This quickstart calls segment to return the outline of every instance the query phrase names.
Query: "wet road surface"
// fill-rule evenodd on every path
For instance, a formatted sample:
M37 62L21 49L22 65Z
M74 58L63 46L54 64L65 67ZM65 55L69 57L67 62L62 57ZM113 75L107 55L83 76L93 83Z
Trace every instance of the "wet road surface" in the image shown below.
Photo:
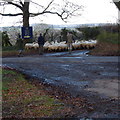
M16 69L32 77L38 78L41 82L44 82L52 85L61 87L68 92L73 96L83 96L87 98L90 102L95 104L95 112L91 113L90 117L92 117L99 116L97 117L117 118L118 116L118 101L117 103L118 95L118 70L119 72L118 63L118 57L110 56L99 57L97 56L91 56L87 55L88 51L75 51L71 53L73 54L69 54L66 52L54 53L50 53L42 55L36 55L20 57L3 58L2 60L3 66L8 66L12 68ZM110 102L105 102L105 101L109 101Z
M5 65L16 69L32 77L34 77L39 78L42 82L46 82L49 84L53 84L53 85L65 87L71 94L75 96L87 91L97 92L101 95L108 97L112 97L117 98L118 94L118 69L119 71L118 64L118 57L106 57L90 56L86 55L87 51L80 52L76 51L69 55L67 52L45 54L41 56L38 55L19 57L3 58L3 65ZM105 85L103 84L109 84L109 86Z

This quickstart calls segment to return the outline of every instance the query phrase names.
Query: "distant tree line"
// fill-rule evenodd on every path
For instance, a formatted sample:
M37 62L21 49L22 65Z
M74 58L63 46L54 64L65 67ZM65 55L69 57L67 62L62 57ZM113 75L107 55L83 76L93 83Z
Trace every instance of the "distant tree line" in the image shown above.
M119 32L119 25L115 24L111 25L113 24L109 24L109 25L102 26L92 27L80 27L76 28L77 30L82 31L82 38L86 40L93 39L97 39L99 35L103 33L104 32L105 33L118 34Z

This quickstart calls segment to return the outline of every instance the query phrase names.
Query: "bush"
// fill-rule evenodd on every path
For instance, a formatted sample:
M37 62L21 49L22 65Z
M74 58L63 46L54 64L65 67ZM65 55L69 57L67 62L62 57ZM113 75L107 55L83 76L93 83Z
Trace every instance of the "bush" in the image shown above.
M115 44L120 44L120 41L118 39L118 33L112 33L104 31L103 33L102 31L102 33L98 35L97 39L99 42L103 42Z
M15 46L4 46L3 48L2 46L2 51L15 51L19 49Z
M86 27L82 28L77 28L77 30L82 31L83 34L83 38L86 40L92 39L96 39L96 38L100 33L99 27Z
M7 31L3 31L5 32L2 32L2 46L12 46L12 45L9 40L11 39L9 37Z
M105 31L102 31L100 35L98 35L97 40L98 38L98 42L96 48L89 53L92 55L99 55L114 56L119 56L120 54L120 49L119 51L120 43L120 42L118 38L118 33L114 33Z

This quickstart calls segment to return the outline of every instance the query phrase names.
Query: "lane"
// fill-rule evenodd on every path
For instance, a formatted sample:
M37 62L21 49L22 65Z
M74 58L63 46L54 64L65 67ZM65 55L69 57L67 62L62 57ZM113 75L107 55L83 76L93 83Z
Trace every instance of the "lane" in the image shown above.
M89 91L96 92L97 92L103 95L111 97L117 97L117 88L113 90L113 87L117 85L118 71L118 57L105 57L81 56L73 57L72 55L70 56L61 57L41 56L35 55L33 56L21 57L15 58L17 57L7 58L3 58L3 65L5 65L11 67L20 71L32 77L36 77L42 81L43 82L47 82L48 84L52 84L54 85L63 87L67 89L71 94L77 96L75 95L84 94L84 92L87 96L87 91L89 95ZM101 85L97 84L99 83L94 81L98 80L102 83L104 83L105 80L107 85L110 81L116 81L112 88L110 89L113 91L112 94L108 94L110 93L103 90L101 93L101 89L103 89L103 85ZM99 85L99 92L97 89L89 89L92 88L98 88ZM108 92L109 90L106 85L106 88Z

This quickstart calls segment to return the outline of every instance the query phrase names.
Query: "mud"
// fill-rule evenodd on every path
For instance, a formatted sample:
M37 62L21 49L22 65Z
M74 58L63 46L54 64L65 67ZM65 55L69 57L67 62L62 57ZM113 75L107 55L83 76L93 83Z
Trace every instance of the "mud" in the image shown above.
M71 54L66 53L68 52L61 53L49 54L45 54L41 56L37 55L19 57L3 58L3 65L11 67L20 71L32 77L34 77L40 80L41 82L60 87L64 88L65 91L70 93L72 97L73 96L76 97L81 96L87 98L89 102L95 104L94 107L95 107L95 111L89 114L89 117L111 118L117 118L118 116L118 81L119 73L118 75L119 70L118 65L118 57L106 56L102 57L94 56L90 56L85 53L88 53L88 51L76 51ZM103 101L108 101L107 103Z

